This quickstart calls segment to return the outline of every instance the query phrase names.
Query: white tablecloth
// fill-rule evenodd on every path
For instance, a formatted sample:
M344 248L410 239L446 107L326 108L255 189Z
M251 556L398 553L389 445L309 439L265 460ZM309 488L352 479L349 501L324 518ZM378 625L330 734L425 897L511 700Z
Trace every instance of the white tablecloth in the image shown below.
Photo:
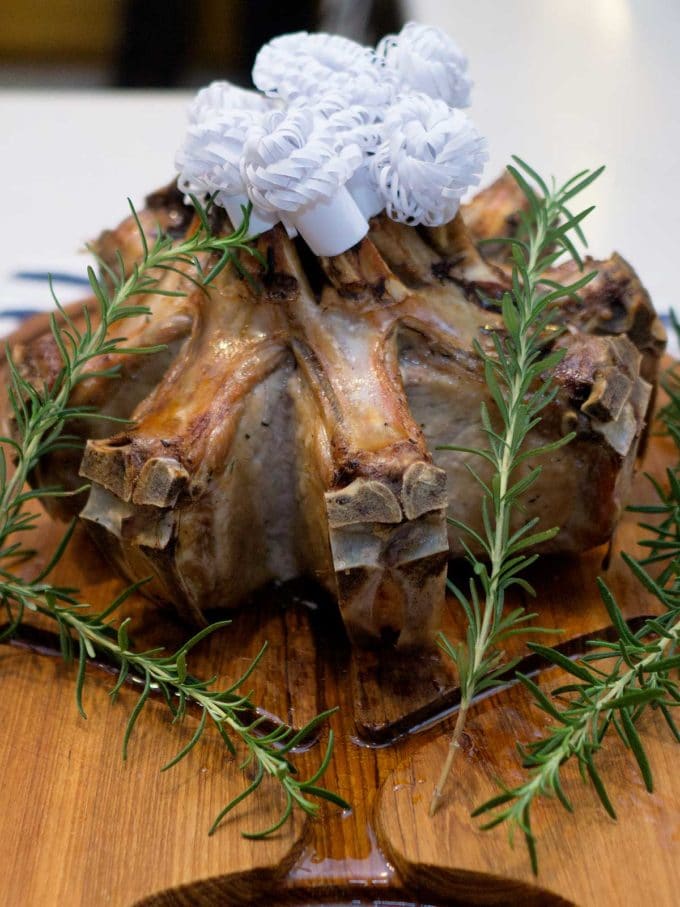
M581 168L607 164L607 172L582 201L598 205L586 227L592 253L601 256L616 248L633 263L662 312L675 304L677 279L675 269L680 226L680 192L677 179L680 154L680 6L679 0L457 0L414 0L410 5L413 17L445 27L468 53L475 84L471 113L489 140L491 155L485 181L495 177L515 152L542 171L565 179ZM0 222L0 311L19 315L34 307L50 306L48 287L35 276L50 270L66 274L83 274L84 264L74 253L90 238L127 215L126 196L140 203L144 195L172 177L174 152L183 131L187 93L51 92L0 92L0 171L3 188L3 207ZM62 280L56 288L64 301L81 294L80 284ZM14 323L12 314L0 321L0 332ZM36 279L16 278L28 272Z

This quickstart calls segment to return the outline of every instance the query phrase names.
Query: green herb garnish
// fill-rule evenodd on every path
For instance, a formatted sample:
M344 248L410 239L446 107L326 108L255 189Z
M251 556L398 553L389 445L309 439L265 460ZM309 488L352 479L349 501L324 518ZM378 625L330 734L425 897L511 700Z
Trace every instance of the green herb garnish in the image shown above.
M607 584L599 577L598 588L617 636L616 641L596 640L589 643L593 650L575 662L548 648L531 644L532 650L573 677L573 681L546 695L529 677L518 675L538 706L555 721L543 738L520 748L529 777L515 788L507 788L477 809L474 816L497 810L484 829L507 823L511 839L516 828L523 832L535 874L538 870L536 840L531 828L530 816L533 803L541 796L554 796L570 813L573 808L561 784L561 771L567 762L577 759L584 779L590 782L609 815L616 819L615 809L596 765L596 756L613 732L618 735L636 760L647 791L653 791L652 771L637 724L650 707L661 713L676 740L680 743L680 729L672 714L680 705L680 692L678 643L680 639L680 468L677 464L667 469L665 485L648 476L658 498L655 504L630 508L660 522L639 524L649 534L640 544L649 550L648 556L639 560L623 552L622 557L634 576L663 608L662 615L646 620L636 632L632 632ZM662 383L670 400L658 415L680 453L680 379L677 364L668 371ZM673 325L678 333L678 322L673 318Z
M449 586L467 616L466 640L453 644L442 632L438 642L457 667L461 692L460 706L446 759L432 797L429 814L437 812L474 696L496 685L517 661L506 661L498 645L513 635L540 629L526 626L535 616L522 607L505 614L505 592L516 584L532 595L534 591L522 574L538 557L525 551L556 536L558 527L535 531L538 519L527 520L519 529L511 530L511 518L521 507L521 500L542 470L533 460L568 443L573 434L541 447L524 450L524 442L556 394L551 375L565 351L545 353L546 331L555 318L555 303L580 291L596 274L590 272L566 287L542 277L565 251L582 268L582 262L573 238L586 242L579 223L594 209L590 208L572 216L567 204L595 180L603 170L581 172L560 187L549 185L526 163L515 156L516 165L508 168L527 199L528 211L520 212L521 236L499 240L511 246L512 288L504 294L501 305L506 337L493 334L493 356L476 344L476 351L484 363L485 377L494 405L494 417L483 403L481 417L488 444L486 449L471 449L453 445L446 448L481 458L491 466L491 479L487 482L471 464L465 464L482 491L483 534L455 519L449 521L485 552L481 560L468 549L468 559L473 571L468 594L449 581ZM524 476L516 476L519 466L531 462Z
M139 298L148 294L182 296L183 292L164 290L160 280L167 271L179 273L198 288L205 289L228 264L240 268L237 252L261 258L248 237L249 209L245 209L242 226L228 237L212 233L208 209L192 198L198 221L195 232L178 243L160 231L151 245L131 203L144 254L127 274L120 254L116 268L97 258L106 281L88 269L89 280L98 304L98 319L94 323L87 308L82 309L82 326L55 300L60 316L51 317L51 331L63 363L50 387L36 387L21 375L8 349L9 395L15 426L15 437L0 438L10 449L16 468L9 476L5 452L0 447L0 605L7 613L8 625L0 635L0 641L15 635L28 611L37 612L57 623L63 658L77 661L76 705L83 716L82 695L87 659L99 654L116 663L120 674L112 691L114 698L126 680L134 676L142 685L142 692L128 720L123 743L124 759L132 730L153 691L161 694L176 722L182 719L189 704L199 710L199 725L190 741L165 768L169 768L190 753L210 725L215 726L230 754L236 753L232 738L241 741L248 753L245 764L256 762L255 778L247 788L221 811L210 830L211 834L230 810L255 791L266 776L274 777L286 793L282 816L269 828L245 837L263 837L283 826L295 806L312 815L318 811L318 800L328 800L345 808L344 800L317 784L328 764L333 746L332 730L319 770L308 780L298 778L290 755L333 710L320 714L297 732L285 724L263 733L264 716L257 717L253 703L236 691L257 665L264 652L264 647L241 678L224 690L213 690L210 682L191 677L187 668L187 654L201 640L229 622L212 623L169 656L159 649L137 652L128 638L129 618L116 625L116 612L135 586L99 613L77 600L75 590L54 586L47 578L64 551L74 529L71 525L46 568L32 580L23 579L15 570L34 553L24 544L25 534L35 528L38 515L26 508L30 501L64 494L63 489L26 488L27 480L43 455L78 441L64 433L67 422L98 417L90 408L68 405L77 384L93 375L87 364L102 355L151 353L160 348L130 348L123 337L111 337L111 327L129 317L150 313ZM97 375L115 376L115 368Z

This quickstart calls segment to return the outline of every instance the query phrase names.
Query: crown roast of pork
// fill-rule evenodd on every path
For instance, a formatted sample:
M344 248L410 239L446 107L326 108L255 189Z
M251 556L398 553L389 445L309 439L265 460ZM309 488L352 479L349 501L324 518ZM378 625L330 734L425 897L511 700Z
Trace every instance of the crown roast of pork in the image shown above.
M491 348L490 334L504 329L494 302L510 282L503 246L482 257L475 244L479 239L512 233L521 199L505 177L477 196L451 223L435 229L411 228L377 216L367 237L346 253L330 259L316 258L278 225L256 241L269 268L245 257L251 281L225 267L206 293L171 271L162 276L163 287L187 291L185 297L148 296L150 314L126 322L129 346L164 344L164 350L143 356L122 354L91 362L92 372L117 365L118 378L93 377L79 385L72 403L93 405L106 414L131 420L129 427L100 420L73 425L86 442L84 451L60 451L43 460L33 480L79 488L84 478L91 484L90 497L77 499L81 519L119 570L132 581L152 577L143 592L199 623L206 609L238 606L263 584L304 576L316 580L336 597L350 638L361 643L387 636L402 646L426 644L436 629L444 597L447 561L464 553L460 533L447 523L447 514L479 527L481 493L466 469L467 454L439 450L440 445L484 446L479 404L491 405L474 341ZM543 471L527 498L520 520L538 516L544 529L560 522L560 532L542 551L579 552L608 541L625 504L666 336L632 267L616 254L607 260L586 262L598 274L579 297L562 305L558 320L567 329L544 338L567 349L555 376L559 392L528 442L536 447L574 430L575 440L542 460ZM194 228L193 214L173 185L150 196L140 218L150 236L160 227L178 238ZM15 352L27 377L48 382L60 368L59 354L47 332ZM142 253L135 224L129 220L99 238L98 251L113 264L118 249L129 267ZM565 284L576 277L574 264L556 268L550 277ZM232 231L216 211L214 230Z

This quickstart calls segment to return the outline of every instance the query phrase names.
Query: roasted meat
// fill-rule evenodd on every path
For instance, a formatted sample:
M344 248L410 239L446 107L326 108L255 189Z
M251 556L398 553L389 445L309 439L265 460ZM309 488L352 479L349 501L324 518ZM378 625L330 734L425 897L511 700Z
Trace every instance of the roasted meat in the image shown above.
M306 575L327 588L337 599L349 636L360 643L388 636L403 646L426 644L438 624L448 560L464 552L459 532L446 524L447 512L477 527L480 523L480 494L465 467L470 455L438 449L441 444L484 445L479 404L490 402L474 340L491 349L491 335L504 329L496 302L510 281L501 248L483 258L475 241L515 230L518 199L505 179L486 190L447 226L429 229L405 227L381 216L372 221L369 236L348 252L332 259L315 258L278 225L257 240L268 270L244 259L251 281L226 268L206 293L175 272L162 276L163 286L187 291L183 298L149 297L151 313L127 324L128 345L164 343L165 350L145 357L122 354L91 364L92 372L116 364L121 373L114 381L95 376L80 386L73 402L94 405L108 415L133 420L123 431L115 423L96 422L74 425L86 442L84 454L64 450L43 460L34 481L78 487L84 477L92 484L88 499L75 499L82 519L120 571L133 580L151 577L145 593L199 623L206 609L238 606L262 584ZM608 541L624 506L664 342L664 332L634 271L615 255L605 262L587 261L599 276L558 315L566 330L545 337L546 350L557 342L567 350L555 376L560 392L527 443L535 448L574 429L577 439L542 461L543 473L527 498L522 520L536 515L544 529L559 521L560 532L543 551L579 552ZM150 234L160 226L179 237L192 228L192 213L173 186L152 195L141 218ZM42 382L54 378L60 359L47 333L14 353L26 375ZM129 266L142 253L134 224L129 220L99 238L99 252L111 263L118 249ZM573 266L565 265L550 276L565 283L573 278ZM231 230L224 219L214 229Z

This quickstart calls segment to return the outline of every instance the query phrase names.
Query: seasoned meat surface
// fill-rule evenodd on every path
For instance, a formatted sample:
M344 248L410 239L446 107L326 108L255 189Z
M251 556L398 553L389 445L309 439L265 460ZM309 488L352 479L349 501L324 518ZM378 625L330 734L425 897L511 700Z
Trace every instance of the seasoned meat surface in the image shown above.
M117 364L121 376L113 382L95 375L76 389L73 403L94 405L108 415L132 420L122 431L115 422L78 423L85 452L62 451L43 460L33 480L77 488L84 477L92 484L88 499L74 499L82 519L118 568L131 580L152 577L144 592L199 623L206 609L237 606L264 583L306 575L336 596L349 635L359 643L379 640L387 631L402 647L426 644L437 629L449 557L463 554L461 534L447 523L447 515L480 526L480 493L465 467L471 455L438 449L441 445L484 446L479 407L484 400L493 412L475 342L488 349L503 326L496 302L509 284L509 268L500 249L485 258L475 243L516 229L518 199L505 178L483 192L447 226L429 229L408 228L381 216L373 220L368 236L342 256L318 260L277 226L256 240L269 270L244 259L252 281L227 267L205 292L174 271L162 275L162 288L185 291L185 297L149 296L150 313L125 324L129 346L164 344L163 351L141 357L123 352L91 362L93 373ZM631 267L618 256L586 264L598 274L578 300L570 300L557 316L566 330L545 337L546 351L557 342L567 350L555 376L559 392L527 443L531 449L575 430L575 441L542 459L543 472L527 498L521 520L537 516L543 529L560 520L560 532L543 550L579 552L608 541L625 504L665 337L646 292ZM152 195L140 218L150 234L159 227L178 237L193 229L192 216L172 185ZM59 368L58 353L47 333L14 352L26 376L51 381ZM142 255L139 238L130 220L99 238L99 253L113 263L118 249L129 267ZM571 282L572 264L553 270L552 280ZM231 230L225 219L214 229Z

